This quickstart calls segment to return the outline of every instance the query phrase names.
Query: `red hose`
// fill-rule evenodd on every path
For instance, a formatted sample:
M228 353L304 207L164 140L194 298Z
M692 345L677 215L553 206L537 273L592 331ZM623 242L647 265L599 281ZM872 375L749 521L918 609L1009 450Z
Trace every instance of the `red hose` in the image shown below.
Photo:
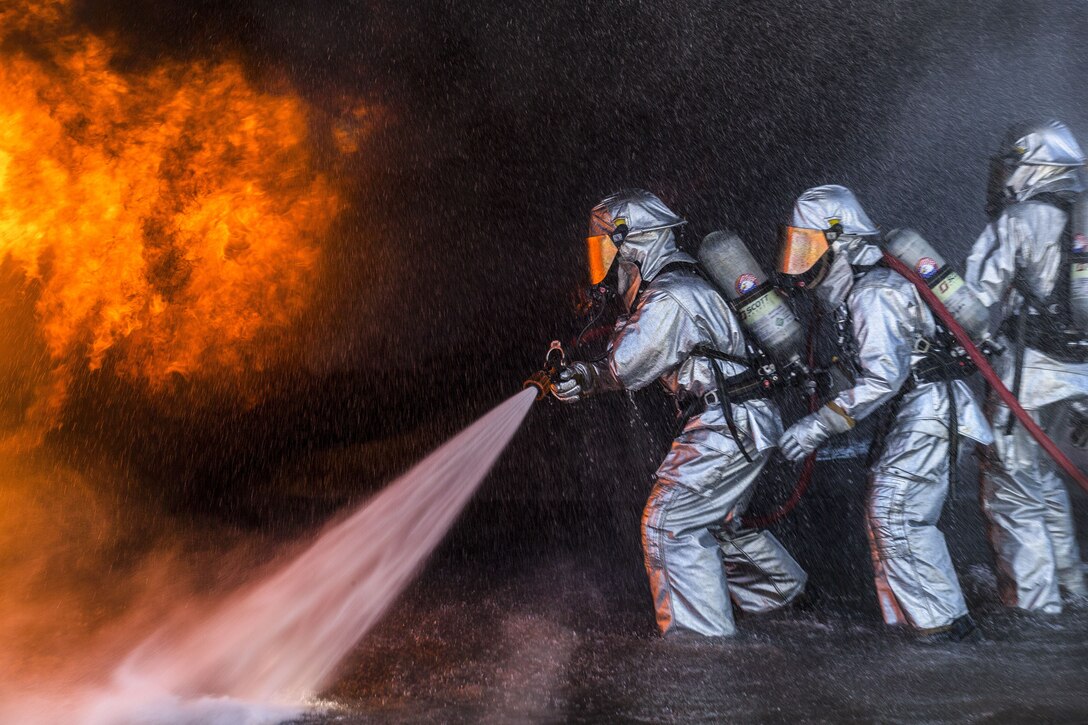
M793 511L806 492L812 481L816 458L816 452L812 451L805 459L796 485L790 496L784 503L771 513L760 516L746 516L741 520L744 526L759 528L763 528L779 521ZM807 363L810 369L815 366L814 332L819 326L819 316L816 321L810 326L807 344ZM819 406L819 399L814 391L809 397L809 407L810 413L816 411Z
M760 516L745 516L742 520L745 527L764 528L779 521L790 513L794 509L806 492L812 481L816 458L816 453L812 452L806 457L797 484L790 496L781 506L771 513Z
M918 290L933 312L938 316L967 352L985 379L1025 428L1039 444L1080 487L1088 493L1088 477L1074 465L1022 407L1016 398L1004 385L985 357L972 342L969 336L948 311L940 300L918 275L901 261L885 251L884 258L889 266L912 283Z

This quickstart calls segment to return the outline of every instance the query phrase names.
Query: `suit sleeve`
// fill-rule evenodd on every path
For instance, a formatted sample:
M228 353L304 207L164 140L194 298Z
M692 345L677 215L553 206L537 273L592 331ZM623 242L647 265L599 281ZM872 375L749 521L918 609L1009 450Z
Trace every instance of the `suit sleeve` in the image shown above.
M1019 236L1016 221L1003 214L997 221L988 225L975 243L967 260L965 280L968 286L991 313L991 319L999 323L997 312L1016 276L1019 251Z
M630 315L618 321L609 345L607 366L599 366L598 373L600 383L603 389L625 388L635 390L645 387L683 362L702 338L694 319L676 300L673 296L662 290L649 290Z

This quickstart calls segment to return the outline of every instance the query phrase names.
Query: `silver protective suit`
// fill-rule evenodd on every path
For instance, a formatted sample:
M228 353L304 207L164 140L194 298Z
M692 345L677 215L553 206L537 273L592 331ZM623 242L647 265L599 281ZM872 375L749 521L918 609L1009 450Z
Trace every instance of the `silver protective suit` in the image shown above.
M781 607L802 592L807 575L770 533L739 529L739 521L782 430L779 412L771 401L760 399L731 405L737 431L752 461L747 461L728 430L721 404L711 404L687 421L659 469L641 521L644 555L659 628L665 634L691 632L708 636L730 636L735 630L730 598L746 611L760 612ZM745 341L739 321L713 286L689 267L669 267L675 262L695 262L678 248L672 227L644 233L633 229L619 251L621 261L635 270L624 279L633 280L640 294L634 308L616 322L605 361L593 365L588 392L622 388L635 391L659 380L670 393L690 399L701 397L717 389L710 359L692 353L701 344L735 356L746 356ZM720 362L726 378L746 370L740 363Z
M959 434L985 444L993 440L983 414L964 380L948 382L914 383L902 395L872 470L866 520L878 599L886 623L908 625L921 630L940 630L968 613L943 534L936 526L948 490L950 393L955 396ZM823 305L838 315L848 313L854 341L858 373L853 386L840 392L824 409L799 421L784 437L783 446L796 446L799 455L815 449L834 433L842 432L895 398L912 378L912 366L921 360L922 341L935 339L934 317L910 282L888 268L873 266L882 258L879 248L849 233L832 244L833 260L828 274L815 290ZM842 218L850 216L832 208L822 212L802 209L808 217ZM809 223L795 214L794 225Z
M1068 493L1056 465L1019 424L1006 435L1009 411L995 396L990 405L996 438L991 464L983 471L982 500L996 557L1002 598L1007 605L1049 613L1062 611L1062 591L1075 596L1087 595ZM1007 191L1011 202L981 234L968 259L965 281L999 321L1028 311L1022 295L1012 286L1018 274L1037 298L1048 298L1061 275L1069 273L1061 267L1061 238L1069 216L1060 208L1035 198L1044 192L1072 195L1084 191L1082 172L1084 157L1070 135L1063 138L1052 122L1043 128L1030 129L1013 143L1028 160L1010 170ZM1061 362L1029 346L1024 351L1019 394L1020 403L1049 435L1054 433L1053 424L1072 408L1088 405L1088 363ZM998 339L1005 349L992 363L1007 387L1012 388L1015 371L1014 343L1004 336Z

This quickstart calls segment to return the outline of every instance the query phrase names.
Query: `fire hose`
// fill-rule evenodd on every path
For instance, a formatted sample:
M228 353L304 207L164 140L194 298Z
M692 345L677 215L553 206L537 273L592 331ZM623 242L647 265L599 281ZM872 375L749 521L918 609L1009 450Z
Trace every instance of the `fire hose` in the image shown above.
M742 520L745 527L764 528L779 521L792 512L806 492L812 481L816 458L816 453L812 452L805 458L797 483L788 499L775 510L769 514L758 516L744 516Z
M911 282L919 292L928 305L963 347L987 382L1024 427L1055 462L1083 489L1088 493L1088 477L1079 470L1035 421L1003 383L983 353L974 345L969 336L936 295L916 273L897 258L885 251L884 260L888 266Z

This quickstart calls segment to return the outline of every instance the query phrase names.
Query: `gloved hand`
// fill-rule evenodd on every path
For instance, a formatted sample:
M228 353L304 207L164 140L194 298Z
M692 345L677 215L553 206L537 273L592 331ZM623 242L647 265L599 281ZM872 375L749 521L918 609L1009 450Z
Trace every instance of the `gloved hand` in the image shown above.
M560 369L551 387L552 394L560 401L566 403L577 402L589 394L594 377L590 366L586 363L578 361Z
M788 460L796 462L802 460L815 450L834 434L845 432L854 426L854 421L833 403L829 403L816 412L804 417L786 430L779 442L779 449Z

